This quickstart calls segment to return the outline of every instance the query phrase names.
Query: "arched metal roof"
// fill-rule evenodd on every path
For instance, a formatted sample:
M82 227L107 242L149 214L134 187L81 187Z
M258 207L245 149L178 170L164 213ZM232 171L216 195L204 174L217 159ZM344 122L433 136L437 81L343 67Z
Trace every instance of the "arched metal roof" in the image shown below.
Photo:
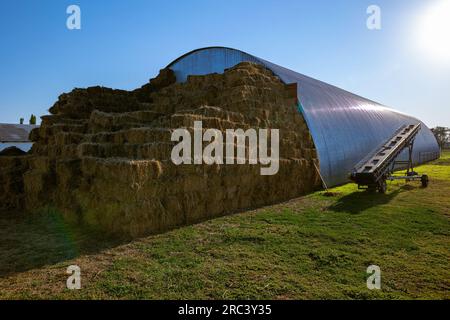
M10 124L0 123L0 142L30 142L29 137L31 130L38 127L37 125L17 124Z
M274 73L285 83L297 83L299 102L299 107L308 125L317 150L320 162L320 171L328 187L348 182L349 174L357 163L392 135L401 125L408 124L422 123L422 129L416 139L414 149L414 163L422 163L433 159L439 156L439 147L430 129L421 121L415 118L386 107L382 105L339 88L274 64L236 49L221 47L209 47L192 51L171 62L167 67L174 71L178 82L185 82L188 75L203 75L216 72L221 73L241 62L253 62L263 65Z

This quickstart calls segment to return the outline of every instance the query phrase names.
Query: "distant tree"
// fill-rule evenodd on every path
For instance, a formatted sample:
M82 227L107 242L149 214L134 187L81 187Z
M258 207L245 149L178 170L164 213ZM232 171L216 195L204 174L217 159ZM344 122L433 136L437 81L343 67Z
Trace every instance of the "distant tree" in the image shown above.
M433 132L433 133L440 147L442 148L444 147L446 143L450 142L450 128L438 126L430 130Z
M36 125L36 117L33 113L30 118L29 123L31 125Z
M24 122L24 118L20 118L20 124L23 124Z

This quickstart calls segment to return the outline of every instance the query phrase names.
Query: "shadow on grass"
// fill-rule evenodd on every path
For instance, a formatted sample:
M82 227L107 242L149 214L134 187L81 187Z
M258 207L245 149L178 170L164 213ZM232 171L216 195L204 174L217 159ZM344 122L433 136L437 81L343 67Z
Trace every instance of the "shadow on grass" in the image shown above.
M450 166L450 162L448 161L444 161L440 162L437 162L433 163L433 165L438 166Z
M400 193L404 191L415 189L416 187L409 185L403 185L397 189L387 194L382 194L375 192L373 193L365 191L357 191L350 194L342 197L334 204L328 207L328 210L335 212L347 212L353 214L358 214L370 208L389 203L392 200Z
M442 156L438 159L431 162L432 165L445 166L450 166L450 157L448 156L450 153L450 151L445 151Z
M15 273L22 272L32 269L69 260L85 254L91 254L129 242L130 239L108 237L99 235L98 233L92 230L87 230L80 226L66 223L60 214L52 211L48 211L37 214L30 215L0 212L0 277L4 277Z

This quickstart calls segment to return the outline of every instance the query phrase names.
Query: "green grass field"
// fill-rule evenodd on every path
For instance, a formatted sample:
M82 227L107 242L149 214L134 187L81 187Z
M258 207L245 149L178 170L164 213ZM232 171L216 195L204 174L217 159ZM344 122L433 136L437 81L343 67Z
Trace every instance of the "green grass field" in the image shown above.
M332 189L333 196L326 196L324 192L318 192L284 203L217 219L132 241L102 238L69 226L53 211L30 217L3 215L0 219L0 298L93 299L358 299L450 299L450 152L446 152L439 161L417 168L417 172L429 174L431 180L428 188L422 189L419 183L390 182L387 195L365 193L351 184ZM66 289L66 267L73 264L81 267L82 289L74 291ZM382 290L368 290L366 286L366 268L373 263L381 267Z

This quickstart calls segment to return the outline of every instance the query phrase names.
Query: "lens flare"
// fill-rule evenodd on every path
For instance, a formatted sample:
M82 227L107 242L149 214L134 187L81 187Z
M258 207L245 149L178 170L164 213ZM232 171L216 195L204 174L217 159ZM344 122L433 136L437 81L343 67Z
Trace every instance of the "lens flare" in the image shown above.
M426 10L419 23L419 30L418 35L419 45L423 53L434 62L450 66L450 0L441 0Z

